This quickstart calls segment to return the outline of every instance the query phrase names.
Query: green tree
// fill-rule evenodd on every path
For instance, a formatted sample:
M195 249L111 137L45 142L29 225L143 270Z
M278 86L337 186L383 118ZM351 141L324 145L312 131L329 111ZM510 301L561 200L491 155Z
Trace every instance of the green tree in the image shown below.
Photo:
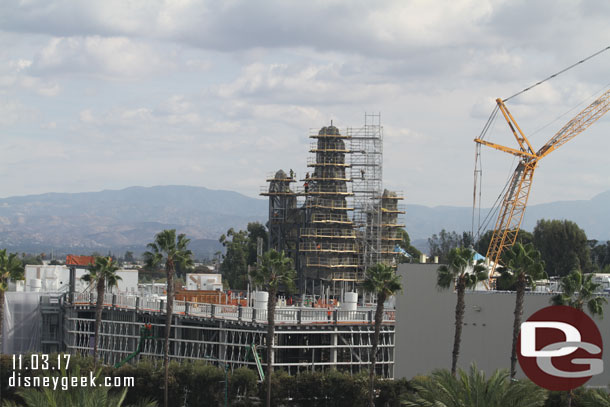
M484 256L486 255L490 245L493 234L493 230L488 230L479 237L477 241L474 245L476 251ZM527 231L520 229L518 233L516 241L524 245L529 243L533 243L533 234Z
M21 260L22 263L24 267L27 265L42 265L43 263L42 259L43 260L41 255L37 255L22 253Z
M167 290L166 323L164 349L164 403L165 407L169 407L168 398L169 354L169 342L173 312L174 292L174 278L175 268L178 263L184 269L193 266L192 251L187 248L190 241L185 234L180 234L176 237L176 229L160 231L155 237L155 241L146 245L150 250L144 253L144 257L147 267L151 268L155 268L163 264L166 272L167 284Z
M235 231L232 227L218 239L225 248L225 253L220 268L222 274L229 287L235 289L246 289L248 282L248 266L254 266L257 262L257 242L258 238L263 238L263 252L267 250L268 244L268 236L264 225L258 222L249 222L246 230Z
M516 374L517 354L517 344L522 318L525 292L527 287L535 287L535 281L548 277L544 270L544 263L542 262L540 253L531 243L524 245L520 243L516 243L503 254L503 263L507 266L500 270L503 277L512 280L516 293L516 300L515 304L512 343L510 376L512 380Z
M392 267L381 263L378 263L366 271L363 287L365 291L376 294L377 300L374 325L374 334L372 340L371 358L369 384L369 406L374 407L374 397L375 371L380 329L383 320L384 304L388 297L403 289L400 280L400 276L397 275Z
M263 252L267 251L268 247L268 235L264 225L259 222L250 222L247 226L248 251L247 264L249 265L253 265L257 263L257 242L258 238L263 238Z
M409 407L503 407L507 406L516 407L529 407L544 406L547 391L528 381L511 381L507 370L497 370L487 379L484 373L477 369L476 365L472 363L469 374L460 369L457 377L445 369L434 371L430 376L415 378L412 384L416 391L414 394L407 394L407 399L402 403Z
M2 330L4 311L5 292L8 288L9 279L14 281L23 279L24 267L17 253L7 253L7 249L2 249L0 252L0 352L2 348Z
M296 278L296 272L293 268L293 264L292 259L285 256L283 252L278 252L272 249L264 253L261 259L260 266L252 271L252 277L255 284L259 287L268 292L267 318L268 328L266 341L267 349L267 371L266 375L267 385L267 406L269 407L271 402L271 381L273 369L272 363L273 359L273 354L275 323L275 311L277 300L277 293L282 285L288 293L294 289L294 281Z
M430 252L430 256L438 256L441 263L446 263L449 257L449 253L452 249L460 247L473 247L474 241L471 233L463 231L461 235L454 231L449 232L444 229L438 234L434 234L428 239L428 243Z
M438 256L441 263L445 263L448 259L449 254L451 250L455 248L460 247L460 238L455 231L449 232L444 229L443 228L439 234L433 234L428 240L430 256Z
M398 244L401 248L407 252L410 256L418 261L421 255L421 253L418 249L411 245L410 237L406 230L402 228L398 229L398 234L401 240Z
M128 263L132 263L136 260L135 259L133 251L126 251L123 258L123 261Z
M610 241L603 242L601 243L596 240L591 240L587 243L589 243L591 255L591 259L593 266L596 271L602 271L610 267Z
M225 253L220 267L220 271L224 279L228 284L230 288L237 289L245 289L247 285L248 259L248 244L247 231L236 231L231 227L226 234L221 235L219 240L225 248Z
M576 269L586 272L590 271L592 267L589 247L585 232L579 228L577 224L568 220L545 220L543 219L538 221L533 233L534 237L534 244L541 253L543 261L545 261L547 273L551 276L563 276L568 275L571 271Z
M95 318L94 360L94 365L97 365L99 341L99 333L101 325L104 295L107 286L110 287L116 286L121 278L116 273L119 268L116 262L113 261L111 257L96 257L94 263L86 275L84 275L80 278L91 285L95 285L97 296Z
M451 373L455 376L460 347L462 327L465 309L465 290L468 288L474 288L478 281L486 279L488 274L485 266L479 263L474 263L474 250L467 248L462 248L458 247L451 250L448 255L448 264L440 266L437 270L437 286L444 289L450 288L455 280L455 289L457 293L457 299L455 311L455 331L452 355L452 362Z
M245 367L241 367L232 371L229 380L229 386L231 390L231 405L236 405L239 401L243 401L242 404L246 405L249 398L257 394L257 375L254 370Z

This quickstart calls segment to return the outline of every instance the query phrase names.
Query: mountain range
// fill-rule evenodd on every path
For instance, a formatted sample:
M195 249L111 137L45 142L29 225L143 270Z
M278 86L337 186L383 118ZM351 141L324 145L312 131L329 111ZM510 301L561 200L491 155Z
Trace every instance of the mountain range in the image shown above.
M104 254L109 250L118 254L130 249L136 253L144 251L147 243L153 241L155 234L161 230L173 228L191 238L191 248L198 257L207 257L222 248L217 239L230 228L245 228L248 222L255 221L265 222L267 202L261 199L253 199L233 191L213 190L201 187L179 186L156 186L152 187L132 187L121 190L106 190L99 192L73 193L49 193L0 199L0 247L6 247L10 250L36 253L53 251L57 254L98 252Z
M586 232L588 238L603 241L610 240L610 190L597 195L589 200L559 201L548 203L528 206L521 227L522 229L532 232L538 219L566 219L574 222ZM427 251L427 238L442 230L462 232L472 230L472 207L462 207L442 206L430 207L419 205L407 205L407 213L405 217L406 228L414 244L418 249ZM494 228L497 213L495 211L487 228ZM481 209L481 222L485 219L490 209Z
M152 187L132 187L121 190L106 190L98 192L72 193L52 193L14 197L0 199L0 247L14 251L36 253L54 251L59 257L68 253L85 254L95 251L104 254L109 251L120 255L127 249L139 254L161 229L175 228L192 239L191 247L199 258L208 257L222 248L217 239L230 228L244 229L248 222L257 221L265 223L268 211L268 200L248 197L233 191L213 190L202 187L180 186L156 186ZM538 219L570 219L584 229L590 239L610 240L610 190L588 200L552 202L528 207L522 228L532 231ZM427 238L443 229L460 232L471 230L472 209L467 207L439 206L435 207L407 204L407 213L404 218L407 230L416 246L425 251ZM482 218L486 215L489 210L482 210Z

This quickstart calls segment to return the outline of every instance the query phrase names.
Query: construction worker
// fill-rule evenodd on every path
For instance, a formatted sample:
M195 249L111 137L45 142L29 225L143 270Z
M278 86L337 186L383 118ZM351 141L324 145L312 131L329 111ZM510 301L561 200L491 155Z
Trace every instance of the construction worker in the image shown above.
M290 179L294 179L294 176L295 174L293 170L294 169L290 169Z
M306 181L304 184L304 187L305 193L308 193L309 187L309 182Z

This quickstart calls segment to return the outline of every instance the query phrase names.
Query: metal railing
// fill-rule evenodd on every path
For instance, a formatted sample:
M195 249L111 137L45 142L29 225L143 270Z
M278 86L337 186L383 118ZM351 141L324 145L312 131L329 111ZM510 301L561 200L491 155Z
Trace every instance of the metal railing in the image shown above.
M299 250L305 252L327 252L350 253L356 253L359 249L355 243L344 243L322 242L303 242L299 244Z
M357 257L343 257L337 258L333 257L331 258L321 257L307 256L305 261L307 267L321 267L338 268L347 267L352 268L357 267L361 264Z
M348 217L346 213L314 213L311 220L312 223L333 223L352 224L352 220Z
M357 324L363 323L368 324L373 323L375 310L371 308L350 311L338 309L299 307L283 307L275 309L275 320L277 324L334 324L338 323ZM174 314L187 316L239 321L249 321L257 323L267 323L267 309L232 305L203 303L175 300L173 310ZM152 297L145 297L123 294L108 294L104 295L104 307L108 307L120 309L133 309L137 311L157 313L166 313L166 300ZM96 303L96 293L92 292L74 293L73 305L93 307ZM385 310L383 321L392 324L395 320L395 310Z
M304 205L305 208L317 208L335 210L354 210L353 206L348 205L344 198L342 199L332 199L318 198L316 199L311 199L306 201Z
M351 167L351 164L344 159L346 157L340 156L338 157L326 157L322 159L317 159L317 157L308 157L307 162L307 167L333 166L346 167Z
M356 235L355 230L348 228L300 228L300 236L304 238L323 238L346 239L355 239Z

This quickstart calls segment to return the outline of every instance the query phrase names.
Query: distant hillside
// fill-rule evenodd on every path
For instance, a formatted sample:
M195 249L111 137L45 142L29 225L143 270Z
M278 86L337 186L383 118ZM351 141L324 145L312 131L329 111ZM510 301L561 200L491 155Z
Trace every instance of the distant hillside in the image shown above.
M52 193L0 199L0 247L19 252L54 252L59 255L67 253L90 253L94 251L104 254L109 250L118 255L129 249L139 254L161 229L174 228L192 238L192 248L198 257L206 257L221 249L217 238L229 228L245 228L248 222L257 221L266 223L268 200L250 198L233 191L213 190L201 187L177 186L157 186L148 188L140 187L84 193ZM589 200L556 202L528 207L523 228L532 231L538 219L568 219L575 222L586 231L589 238L610 241L610 190ZM427 251L427 238L443 229L459 231L470 231L472 209L465 207L407 205L406 227L416 247Z
M265 221L267 202L261 199L253 199L232 191L212 190L201 187L177 186L158 186L149 188L131 187L126 189L84 193L53 193L0 199L0 247L7 247L12 250L36 252L90 252L94 250L104 254L109 250L119 254L128 249L140 253L161 229L174 228L192 238L192 248L200 257L212 254L221 248L217 238L230 227L243 228L251 221Z
M538 219L567 219L575 222L585 231L590 239L604 240L610 240L610 191L606 191L589 200L567 201L561 201L544 204L528 206L522 228L532 232ZM446 206L430 207L418 205L407 205L407 213L405 217L406 228L416 247L427 250L427 244L425 240L433 234L439 232L443 229L460 232L471 230L472 208L464 207L452 207ZM482 210L483 219L489 210ZM494 227L495 217L490 224L490 228Z

